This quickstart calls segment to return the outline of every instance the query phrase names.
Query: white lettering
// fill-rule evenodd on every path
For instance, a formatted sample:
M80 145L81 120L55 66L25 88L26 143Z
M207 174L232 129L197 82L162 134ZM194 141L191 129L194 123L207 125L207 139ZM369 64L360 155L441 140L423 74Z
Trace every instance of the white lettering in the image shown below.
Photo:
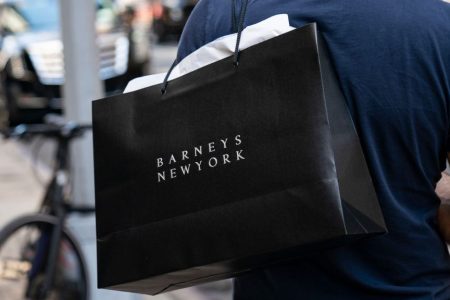
M183 150L185 151L182 151L182 160L189 159L188 155L188 151L187 150Z
M189 174L190 166L190 164L187 165L181 166L180 165L181 172L182 170L183 175L185 175Z
M238 150L240 151L236 151L236 159L237 161L246 159L240 154L244 151L242 150Z
M228 163L232 163L231 162L229 159L229 154L223 154L223 163L224 165Z
M235 138L236 143L234 144L237 146L241 144L242 142L240 136L241 135L236 135Z
M213 168L217 166L218 162L217 158L213 157L210 158L208 163L211 168ZM213 166L212 161L214 161L214 165Z
M185 175L189 175L191 172L191 165L195 164L193 172L197 169L200 173L203 167L203 162L205 162L206 167L215 168L221 164L225 165L234 163L234 161L246 160L243 154L243 150L236 150L235 149L227 151L227 149L243 144L243 140L240 134L238 134L233 137L224 137L208 143L190 148L171 154L164 155L156 158L157 171L161 168L161 172L157 172L157 178L158 183ZM226 153L217 154L217 156L213 156L207 153L217 152L216 146L221 153L224 148ZM199 156L198 161L188 162L194 155L195 158ZM203 145L206 149L205 157L203 160ZM235 154L230 152L235 151ZM243 149L240 147L236 149ZM166 169L163 172L162 169Z
M200 147L194 147L194 154L196 157L198 152L199 155L202 155L202 146L198 146Z
M209 150L210 153L215 151L214 144L216 143L212 142L208 144Z
M201 167L202 161L198 162L195 162L196 166L197 164L198 170L199 171L201 171Z
M162 173L158 172L158 183L162 181L160 180L165 181L165 171L161 172Z
M159 168L163 166L163 158L157 158L156 162L157 160L157 167Z
M223 139L220 140L222 143L224 147L225 150L227 147L227 142L228 138L224 139L226 140L221 140Z

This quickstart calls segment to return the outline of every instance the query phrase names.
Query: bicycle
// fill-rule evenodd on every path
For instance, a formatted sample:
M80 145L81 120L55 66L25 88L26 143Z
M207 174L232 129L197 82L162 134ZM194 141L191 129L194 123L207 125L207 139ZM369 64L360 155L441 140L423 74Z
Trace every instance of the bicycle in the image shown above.
M27 125L20 125L2 134L7 138L20 138L38 136L43 136L56 140L57 146L54 157L56 163L38 212L15 219L5 226L0 232L0 299L14 300L18 299L39 300L59 299L70 300L86 300L88 296L89 284L86 266L83 255L75 238L64 224L69 213L91 214L96 210L92 207L74 207L70 202L69 157L69 145L72 140L82 136L91 126L72 123L65 123L61 118L49 117L45 124Z

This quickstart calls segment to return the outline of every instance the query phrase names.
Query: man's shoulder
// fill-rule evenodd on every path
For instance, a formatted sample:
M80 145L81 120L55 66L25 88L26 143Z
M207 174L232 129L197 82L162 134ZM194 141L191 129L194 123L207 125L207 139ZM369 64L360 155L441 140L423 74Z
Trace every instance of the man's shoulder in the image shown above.
M389 37L386 33L391 28L412 38L421 34L428 34L430 30L440 36L444 33L450 33L450 4L442 0L401 0L395 1L389 0L367 1L363 3L352 0L327 1L286 0L281 3L277 0L249 0L249 4L245 24L247 26L276 14L285 13L289 15L292 26L299 27L310 22L317 22L323 30L346 32L345 30L355 31L357 27L362 34L367 27L367 33L372 32L382 35L385 39ZM179 46L179 59L183 58L203 45L232 32L232 5L235 1L238 11L244 0L200 0L189 19L182 36ZM449 39L441 43L450 43Z

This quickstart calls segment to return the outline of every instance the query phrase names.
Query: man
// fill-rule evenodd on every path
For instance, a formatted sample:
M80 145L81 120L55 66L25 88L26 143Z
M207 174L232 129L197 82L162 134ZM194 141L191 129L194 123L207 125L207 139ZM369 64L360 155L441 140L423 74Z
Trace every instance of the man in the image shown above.
M450 261L445 242L438 231L437 214L440 202L433 190L445 165L446 153L449 149L450 105L450 5L442 0L368 0L362 1L340 0L252 0L249 4L245 21L246 26L280 13L288 13L292 26L299 27L308 23L316 22L326 41L344 93L359 133L389 230L389 234L323 253L309 259L290 263L240 277L235 280L235 299L242 299L346 299L414 299L450 300ZM185 29L180 42L178 60L182 58L203 45L221 36L232 33L231 0L202 0L197 5ZM242 1L238 1L238 11Z

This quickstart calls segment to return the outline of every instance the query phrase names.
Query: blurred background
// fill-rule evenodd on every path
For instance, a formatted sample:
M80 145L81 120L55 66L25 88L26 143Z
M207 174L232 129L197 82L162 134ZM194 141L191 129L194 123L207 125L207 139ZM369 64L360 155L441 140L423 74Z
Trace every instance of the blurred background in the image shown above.
M131 79L145 75L167 71L176 56L177 43L187 19L198 1L192 0L19 0L14 1L0 0L0 127L4 129L24 124L43 124L48 114L59 115L68 120L87 124L91 122L90 100L121 93ZM38 211L44 197L47 183L51 179L55 161L54 155L56 147L55 140L41 136L31 136L22 138L0 138L0 229L17 216ZM81 216L70 215L67 222L81 247L87 263L90 286L90 299L213 299L231 299L231 283L227 281L178 291L153 298L144 296L96 289L95 219L93 214ZM77 204L94 206L92 164L92 142L90 133L75 143L71 157L71 173L72 188L70 200ZM2 270L0 264L0 280L2 280ZM51 299L65 299L61 296Z
M0 1L0 67L2 86L2 121L14 125L22 123L37 123L42 121L42 117L48 113L61 113L63 109L61 87L64 83L64 67L59 0L18 0L16 1ZM174 56L177 40L189 15L197 1L190 0L91 0L95 7L95 18L96 44L99 54L100 65L99 76L106 95L120 93L130 79L147 74L164 71ZM78 22L82 23L85 19L83 15L78 15Z

